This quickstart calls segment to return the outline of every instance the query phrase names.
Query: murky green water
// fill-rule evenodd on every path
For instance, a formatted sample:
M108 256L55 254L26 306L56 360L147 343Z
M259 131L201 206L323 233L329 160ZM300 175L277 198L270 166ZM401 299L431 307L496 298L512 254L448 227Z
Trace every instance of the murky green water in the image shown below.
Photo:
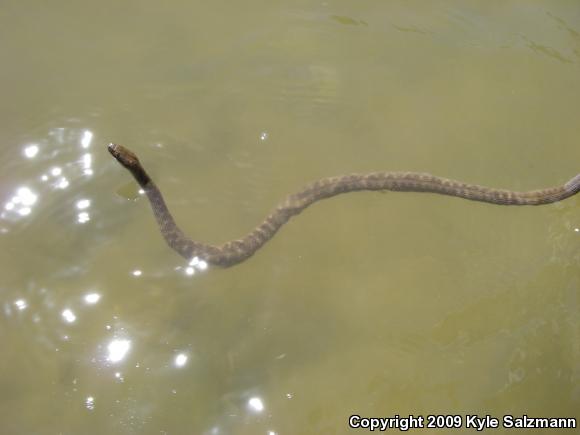
M107 154L105 145L112 140L135 149L161 187L176 218L193 237L215 243L238 237L256 225L278 200L314 178L375 170L417 170L482 184L523 190L561 184L580 171L578 128L580 109L580 8L574 1L504 2L260 2L7 2L0 9L1 84L0 127L0 343L0 433L6 434L324 434L349 432L348 417L441 414L580 418L580 204L577 198L546 207L506 208L420 194L354 194L319 203L288 224L258 255L234 269L188 272L186 263L162 243L147 204L128 175ZM443 433L428 428L415 433Z

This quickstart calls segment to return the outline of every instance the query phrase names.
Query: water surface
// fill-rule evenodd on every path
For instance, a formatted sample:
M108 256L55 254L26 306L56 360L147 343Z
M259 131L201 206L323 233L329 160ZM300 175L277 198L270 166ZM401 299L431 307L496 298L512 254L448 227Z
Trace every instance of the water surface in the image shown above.
M577 198L546 207L508 208L422 194L358 193L317 204L289 224L251 260L230 270L192 268L163 244L147 204L130 177L105 151L111 140L135 149L163 190L177 220L192 237L214 244L241 236L255 226L284 195L319 177L377 170L416 170L492 186L524 190L561 184L580 171L577 125L580 113L580 9L572 2L482 2L478 5L449 0L441 2L292 2L281 5L262 2L98 2L8 2L0 12L1 79L0 138L0 337L4 350L0 363L0 432L8 434L298 434L347 433L349 415L377 416L447 414L530 415L540 417L580 417L579 219Z

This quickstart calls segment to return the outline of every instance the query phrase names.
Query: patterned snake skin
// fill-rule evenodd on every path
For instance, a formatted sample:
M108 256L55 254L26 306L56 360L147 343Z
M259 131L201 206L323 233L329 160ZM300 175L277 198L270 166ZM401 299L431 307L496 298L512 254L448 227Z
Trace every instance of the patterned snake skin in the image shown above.
M490 188L443 178L426 173L406 172L379 172L364 174L354 174L321 179L310 184L299 192L289 196L274 209L261 223L242 239L234 240L219 246L210 245L192 240L184 234L176 224L166 205L161 192L145 171L135 154L121 145L109 144L108 150L122 166L129 170L148 197L161 233L169 246L187 260L197 257L213 265L228 267L242 262L251 256L276 234L279 229L293 216L298 214L310 205L320 200L344 193L367 190L372 191L397 191L426 192L452 196L499 205L541 205L560 201L576 194L580 189L580 173L562 186L544 189L522 192Z

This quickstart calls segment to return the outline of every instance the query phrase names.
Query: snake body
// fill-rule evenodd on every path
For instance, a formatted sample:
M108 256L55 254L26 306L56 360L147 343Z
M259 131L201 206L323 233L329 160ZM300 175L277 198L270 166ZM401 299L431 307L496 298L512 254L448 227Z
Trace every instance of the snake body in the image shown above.
M186 236L177 225L168 208L159 189L149 176L134 153L119 144L110 144L107 149L121 165L128 169L146 194L154 213L159 229L167 244L185 259L190 260L196 257L213 265L228 267L242 262L250 257L275 235L280 228L293 216L298 214L315 202L344 193L359 191L399 191L435 193L499 205L539 205L557 202L574 195L580 190L580 173L562 186L522 192L491 188L444 178L425 173L409 172L377 172L365 174L354 174L320 179L308 185L300 191L285 198L262 222L243 238L215 246L195 241Z

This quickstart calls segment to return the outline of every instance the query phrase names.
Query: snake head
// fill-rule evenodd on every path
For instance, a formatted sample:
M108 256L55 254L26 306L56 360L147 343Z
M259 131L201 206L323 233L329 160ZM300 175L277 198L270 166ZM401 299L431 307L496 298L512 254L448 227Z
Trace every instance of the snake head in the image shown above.
M131 173L142 188L146 188L151 181L136 155L131 151L121 145L110 143L108 146L108 150L113 157L124 167L131 172Z
M113 157L122 165L126 168L130 170L140 166L139 160L135 154L123 146L118 144L110 143L108 146L108 150Z

